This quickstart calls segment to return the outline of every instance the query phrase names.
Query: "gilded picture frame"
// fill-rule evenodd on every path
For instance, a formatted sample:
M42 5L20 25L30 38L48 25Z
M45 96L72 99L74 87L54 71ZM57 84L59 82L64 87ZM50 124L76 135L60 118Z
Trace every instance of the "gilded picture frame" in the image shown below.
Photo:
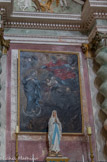
M40 56L41 54L42 58L47 56L51 56L50 55L55 59L53 56L55 56L59 57L58 59L61 60L59 59L60 57L62 60L63 56L66 61L66 57L75 56L77 57L78 71L79 88L80 92L79 90L80 96L80 106L81 112L80 110L81 114L80 113L81 117L81 131L79 132L63 132L63 135L83 135L84 131L84 125L83 112L82 95L81 80L80 63L80 58L79 53L71 52L67 52L59 51L61 52L53 51L46 51L32 50L28 50L20 49L18 53L18 122L19 130L19 134L39 134L44 135L48 132L47 131L43 132L35 131L23 131L21 128L21 105L20 107L22 100L20 91L22 90L20 89L23 89L21 85L21 65L20 67L21 61L20 54L23 53L24 53L24 56L27 55L25 56L29 55L30 57L30 53L35 53L34 55L39 56ZM61 62L61 64L59 61L59 65L60 63L62 67L68 63L65 63L65 64ZM66 70L64 74L65 76L66 77L63 79L67 80L65 78L67 77L66 74ZM46 67L41 67L43 66L47 65L46 64L44 65L44 62L43 65L40 67L44 68ZM51 88L51 91L53 87L52 86L49 90L49 93ZM48 61L47 63L48 66L50 66ZM59 72L57 76L58 78L59 76ZM64 76L60 74L60 77ZM50 72L50 69L47 70ZM71 78L67 78L68 80ZM56 66L58 67L57 64ZM31 55L33 56L33 54ZM50 59L49 61L51 61ZM69 88L68 86L67 88ZM49 75L48 76L49 78ZM59 89L60 91L60 88ZM25 97L26 99L26 96ZM49 117L48 118L49 120Z

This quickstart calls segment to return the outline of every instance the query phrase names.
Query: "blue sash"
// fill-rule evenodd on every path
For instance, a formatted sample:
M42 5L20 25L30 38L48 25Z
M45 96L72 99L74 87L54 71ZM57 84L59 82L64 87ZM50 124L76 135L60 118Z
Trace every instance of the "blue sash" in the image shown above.
M60 137L58 127L56 123L55 122L54 134L53 132L52 144L54 145L55 137L57 133L58 136L58 141L60 145Z

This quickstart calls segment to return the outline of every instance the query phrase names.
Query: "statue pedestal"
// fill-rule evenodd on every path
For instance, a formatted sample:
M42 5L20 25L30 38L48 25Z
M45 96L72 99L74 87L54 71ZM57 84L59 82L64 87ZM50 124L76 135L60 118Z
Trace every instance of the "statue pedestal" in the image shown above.
M66 157L47 157L46 160L46 162L68 162L70 160Z

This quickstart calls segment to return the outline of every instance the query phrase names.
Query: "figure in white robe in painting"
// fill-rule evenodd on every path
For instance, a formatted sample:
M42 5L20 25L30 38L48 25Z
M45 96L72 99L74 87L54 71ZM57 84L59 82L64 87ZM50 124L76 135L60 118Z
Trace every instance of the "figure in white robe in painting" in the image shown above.
M65 7L63 6L68 7L67 0L60 0L60 3L61 7Z
M18 5L22 11L25 11L26 8L32 7L32 5L31 0L18 0Z
M48 133L49 147L49 156L61 156L60 153L60 142L62 134L62 127L60 122L57 116L57 111L55 110L51 112L53 113L52 114L49 120L48 127Z

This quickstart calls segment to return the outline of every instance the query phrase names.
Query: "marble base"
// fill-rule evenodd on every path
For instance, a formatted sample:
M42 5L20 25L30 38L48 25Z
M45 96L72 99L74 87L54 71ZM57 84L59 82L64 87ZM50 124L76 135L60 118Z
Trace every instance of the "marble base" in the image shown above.
M46 159L46 162L68 162L70 160L66 157L49 157L49 155Z

